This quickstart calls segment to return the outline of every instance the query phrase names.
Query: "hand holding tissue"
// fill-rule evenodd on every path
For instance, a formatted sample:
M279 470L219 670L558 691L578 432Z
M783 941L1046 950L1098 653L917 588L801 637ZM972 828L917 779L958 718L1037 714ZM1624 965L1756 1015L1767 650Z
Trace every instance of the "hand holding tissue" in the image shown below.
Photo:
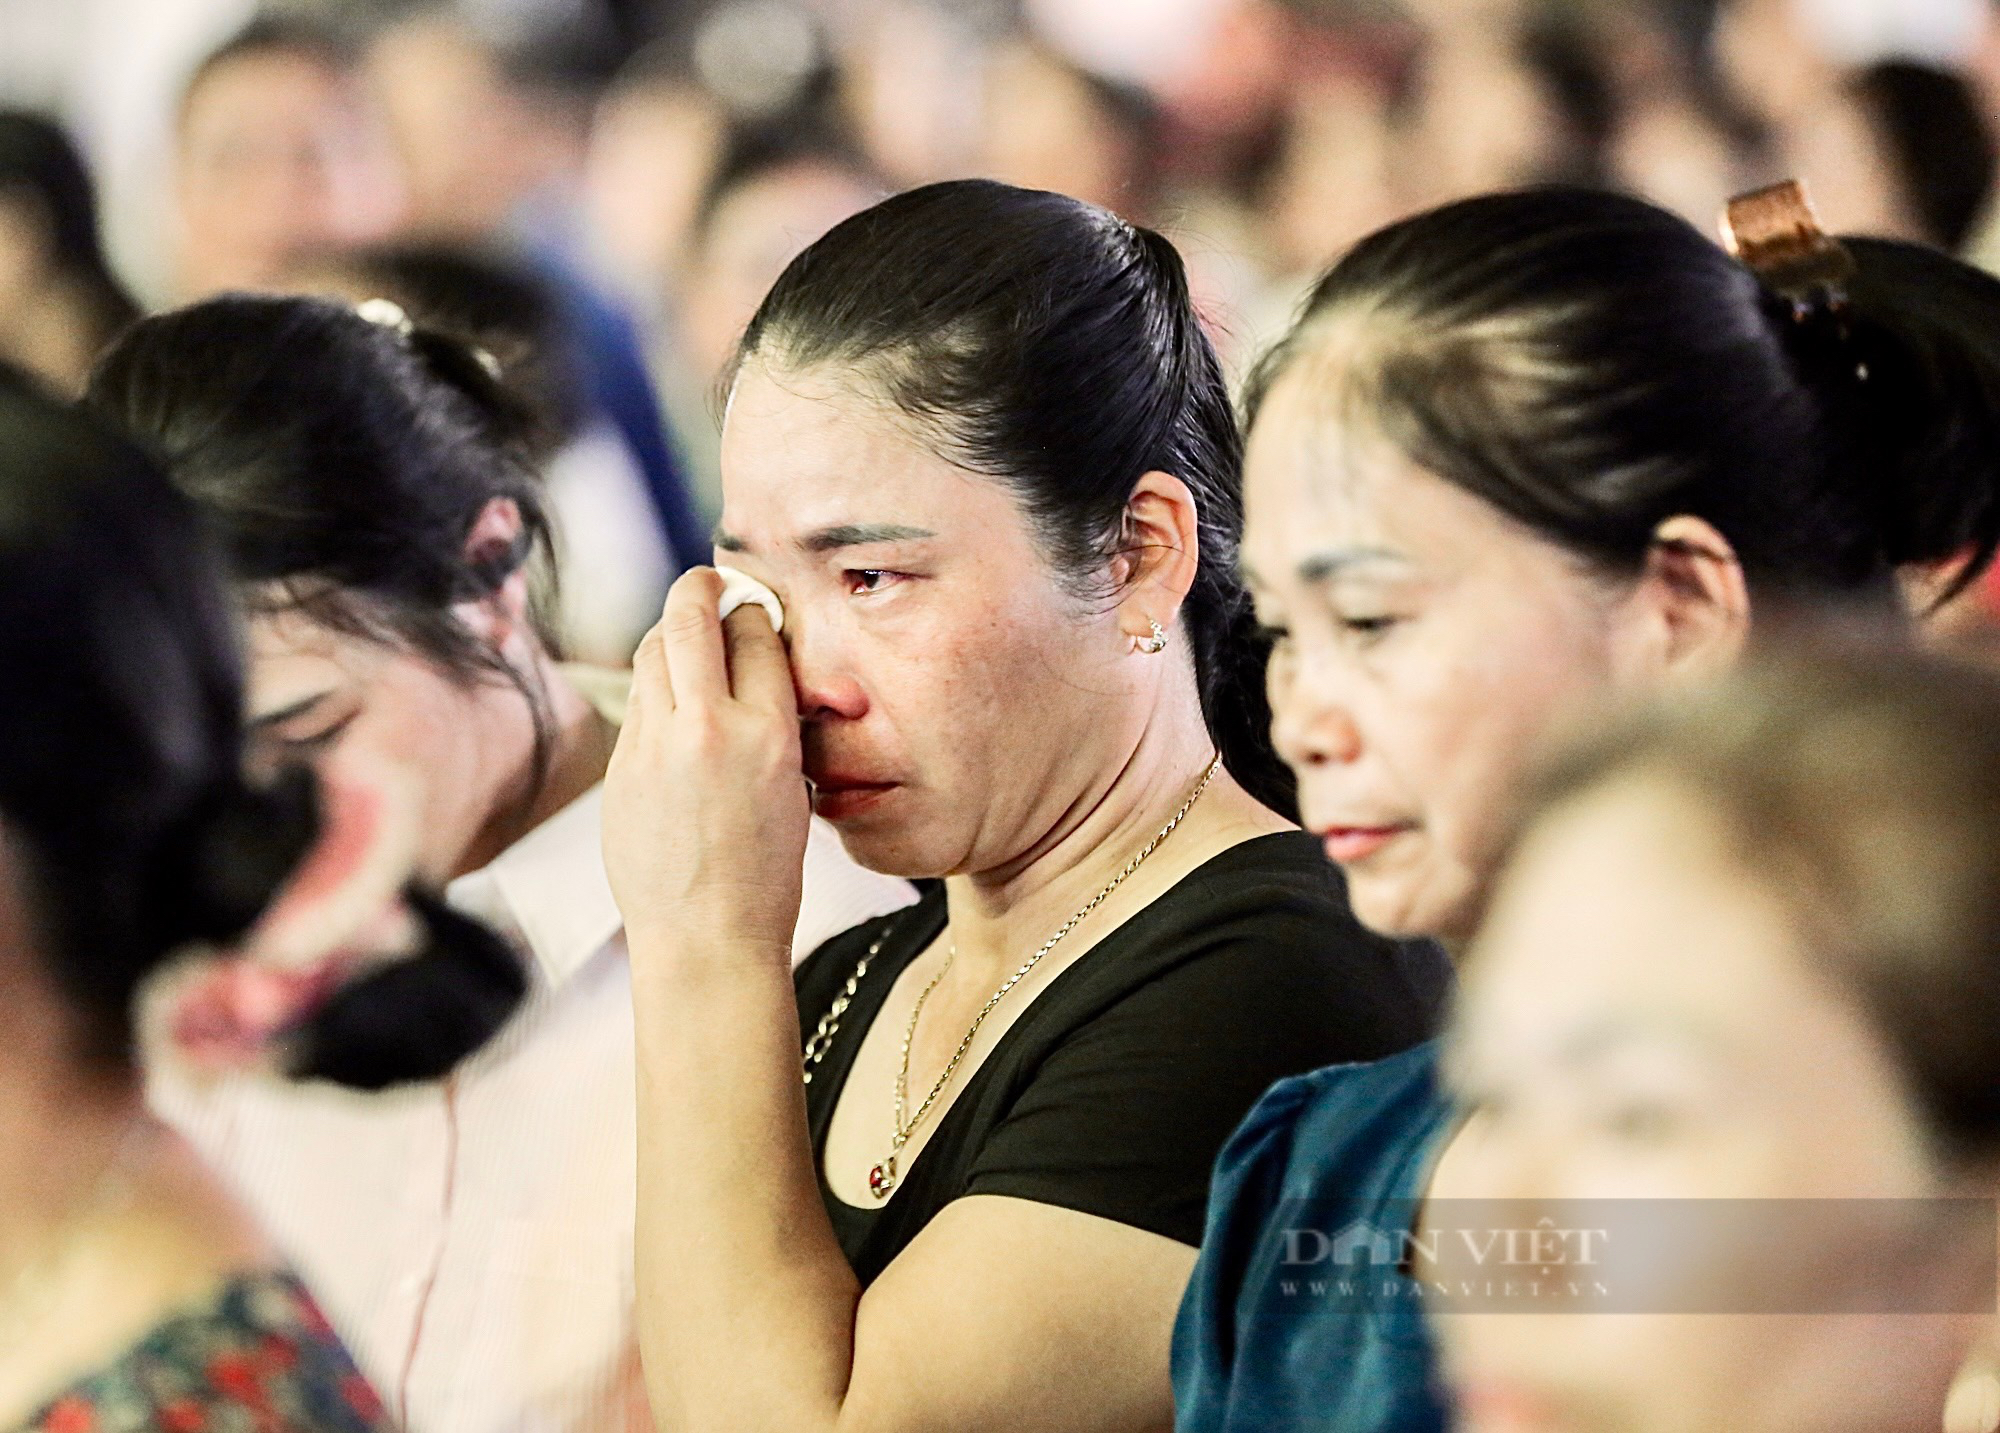
M782 633L784 620L782 602L771 589L751 576L735 569L718 564L714 568L724 581L719 603L718 617L723 620L740 607L750 604L761 606L768 615L773 631Z

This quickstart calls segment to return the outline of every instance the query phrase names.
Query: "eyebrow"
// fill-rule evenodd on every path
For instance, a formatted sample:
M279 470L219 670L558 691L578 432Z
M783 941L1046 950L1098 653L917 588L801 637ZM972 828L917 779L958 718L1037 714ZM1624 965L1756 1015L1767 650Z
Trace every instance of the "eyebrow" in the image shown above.
M1351 568L1376 563L1392 563L1408 566L1410 561L1405 555L1386 548L1371 547L1332 550L1312 555L1300 561L1295 568L1295 576L1302 584L1310 586L1326 582ZM1239 563L1239 574L1246 585L1255 588L1264 588L1269 586L1247 561Z
M1566 1065L1587 1064L1630 1045L1669 1045L1687 1049L1714 1051L1719 1043L1713 1031L1682 1016L1672 1015L1628 1014L1602 1018L1586 1023L1555 1047L1557 1061Z
M303 698L277 710L255 716L247 723L252 730L262 730L305 714L318 706L334 693L331 688Z
M1382 563L1408 565L1409 559L1402 554L1386 548L1360 547L1327 551L1309 556L1298 563L1295 570L1298 580L1307 585L1316 585L1327 581L1352 568Z
M933 538L937 535L930 530L899 524L843 524L816 530L798 541L798 546L811 553L820 554L855 546ZM741 537L718 528L713 535L713 544L718 549L734 553L748 552L750 545Z

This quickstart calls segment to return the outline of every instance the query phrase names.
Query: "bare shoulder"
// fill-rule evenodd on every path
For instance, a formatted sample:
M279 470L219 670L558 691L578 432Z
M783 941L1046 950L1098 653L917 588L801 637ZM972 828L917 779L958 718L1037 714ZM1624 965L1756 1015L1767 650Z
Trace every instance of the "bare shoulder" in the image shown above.
M232 1276L274 1265L272 1246L177 1134L153 1131L123 1177L105 1190L96 1209L82 1212L21 1298L36 1305L30 1329L0 1354L0 1426L16 1426L65 1389L114 1362L170 1317L215 1296Z

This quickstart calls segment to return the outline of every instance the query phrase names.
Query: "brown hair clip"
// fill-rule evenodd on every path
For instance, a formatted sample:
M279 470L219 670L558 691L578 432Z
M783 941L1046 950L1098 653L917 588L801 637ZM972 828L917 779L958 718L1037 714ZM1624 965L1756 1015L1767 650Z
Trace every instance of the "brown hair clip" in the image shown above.
M1753 271L1768 288L1791 300L1797 317L1822 304L1836 311L1845 305L1847 283L1855 273L1854 260L1846 248L1822 229L1801 181L1789 180L1731 199L1722 221L1722 240L1730 253Z

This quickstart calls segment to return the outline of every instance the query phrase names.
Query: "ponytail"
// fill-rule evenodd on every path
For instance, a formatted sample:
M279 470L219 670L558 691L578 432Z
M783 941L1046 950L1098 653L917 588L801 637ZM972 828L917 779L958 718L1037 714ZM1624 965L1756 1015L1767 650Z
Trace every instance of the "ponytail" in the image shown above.
M1291 820L1297 817L1296 777L1274 748L1265 673L1271 651L1238 572L1243 516L1241 483L1242 437L1219 363L1194 307L1183 260L1170 241L1157 231L1134 229L1149 283L1157 295L1167 335L1165 368L1178 385L1172 410L1175 432L1170 444L1189 471L1227 475L1197 490L1201 512L1199 569L1183 608L1183 621L1193 645L1198 689L1206 726L1233 778L1261 803Z
M1794 325L1801 378L1813 390L1833 436L1836 468L1856 490L1880 564L1889 568L1952 562L1960 564L1941 602L1978 580L2000 549L2000 279L1925 246L1880 239L1852 238L1841 241L1854 260L1842 322Z
M545 444L544 426L547 420L519 393L507 384L499 362L488 349L474 345L469 339L421 323L410 328L405 337L406 345L430 376L466 403L489 443L523 463Z

